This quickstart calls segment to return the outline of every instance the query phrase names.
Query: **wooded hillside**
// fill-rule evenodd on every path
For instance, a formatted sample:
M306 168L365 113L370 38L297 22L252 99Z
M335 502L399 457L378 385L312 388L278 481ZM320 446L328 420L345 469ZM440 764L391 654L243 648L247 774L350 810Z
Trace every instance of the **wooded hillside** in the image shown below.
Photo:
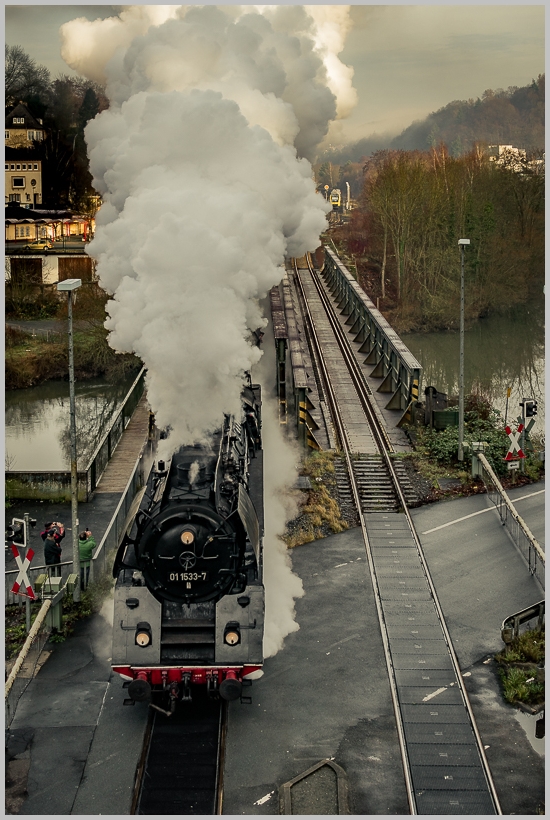
M363 193L350 225L338 231L347 251L358 263L361 283L372 298L380 297L380 307L398 330L456 328L459 312L460 256L458 238L469 238L472 242L465 250L466 314L470 319L505 310L528 299L535 292L543 299L544 271L544 163L515 155L508 164L491 162L485 152L475 149L460 157L452 157L444 145L423 152L395 150L378 152L366 163Z
M441 143L445 143L454 157L471 151L475 143L485 143L489 145L508 144L531 151L545 148L545 75L540 75L529 86L485 91L481 98L458 101L454 101L420 121L414 122L395 138L375 134L344 147L325 152L319 161L341 165L348 161L355 162L364 161L375 152L382 149L426 150Z

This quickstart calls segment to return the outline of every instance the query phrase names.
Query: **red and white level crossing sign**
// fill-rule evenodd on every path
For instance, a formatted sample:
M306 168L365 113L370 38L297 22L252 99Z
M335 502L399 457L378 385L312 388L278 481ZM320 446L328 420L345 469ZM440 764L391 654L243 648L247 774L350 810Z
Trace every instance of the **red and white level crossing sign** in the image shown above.
M519 438L525 426L521 423L517 426L517 431L512 431L509 425L505 427L505 431L509 437L511 442L510 447L504 459L508 461L525 458L525 455L521 449L519 442Z
M25 595L32 600L36 598L28 577L27 571L35 552L29 548L23 561L21 559L18 548L12 543L11 549L15 559L19 572L16 580L12 588L11 592L15 594Z

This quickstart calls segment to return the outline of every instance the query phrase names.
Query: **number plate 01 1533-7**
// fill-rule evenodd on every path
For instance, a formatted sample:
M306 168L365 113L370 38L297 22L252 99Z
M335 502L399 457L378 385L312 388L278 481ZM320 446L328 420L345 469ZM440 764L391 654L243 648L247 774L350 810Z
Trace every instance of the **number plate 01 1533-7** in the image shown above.
M200 583L208 581L209 573L205 571L201 572L191 571L175 571L167 574L167 578L168 582L191 582Z

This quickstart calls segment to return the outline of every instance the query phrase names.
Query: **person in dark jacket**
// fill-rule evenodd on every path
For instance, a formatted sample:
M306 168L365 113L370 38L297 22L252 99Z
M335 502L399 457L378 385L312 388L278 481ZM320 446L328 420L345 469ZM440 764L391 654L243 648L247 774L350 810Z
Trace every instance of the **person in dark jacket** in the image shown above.
M90 564L93 552L96 546L96 542L90 530L86 530L79 534L79 550L80 564L81 588L84 589L87 587L88 583L90 568Z
M44 542L49 530L53 530L55 539L58 544L62 541L65 536L65 529L64 525L60 522L46 522L44 531L40 535Z
M59 565L61 561L61 557L62 549L55 537L56 533L55 529L46 530L44 541L44 550L45 564L48 566L52 566L52 575L61 575Z

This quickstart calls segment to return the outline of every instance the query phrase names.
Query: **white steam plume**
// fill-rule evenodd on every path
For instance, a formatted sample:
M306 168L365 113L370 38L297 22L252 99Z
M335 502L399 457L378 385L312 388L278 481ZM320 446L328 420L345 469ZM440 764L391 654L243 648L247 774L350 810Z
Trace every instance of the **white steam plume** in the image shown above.
M264 563L265 606L266 610L264 641L264 657L272 657L282 648L284 638L289 634L298 630L299 626L295 619L294 600L302 596L304 592L301 579L291 571L291 554L280 537L284 531L286 521L297 513L296 505L284 490L295 483L297 474L296 466L299 456L282 436L274 402L264 401L262 411L262 439L265 465L264 476L265 516Z
M343 115L352 103L351 74L336 60L349 22L347 11L321 12L302 7L267 7L263 13L247 6L132 6L106 21L75 20L62 27L63 56L74 69L96 81L105 78L110 107L87 125L86 135L94 184L103 199L89 253L96 258L100 283L113 296L108 305L109 344L117 351L134 351L148 367L147 392L159 426L172 428L159 457L168 457L178 446L203 441L220 423L223 412L239 414L242 377L262 357L259 349L248 341L250 330L266 325L258 303L281 278L285 256L299 256L317 247L330 206L315 192L310 161L336 115ZM293 600L302 594L301 581L291 573L289 554L277 536L284 526L285 510L273 481L275 472L269 460L283 448L267 446L266 498L265 576L266 594L266 655L275 654L286 635L295 629Z
M262 354L247 341L248 331L265 323L256 303L281 277L280 267L286 255L299 255L318 246L328 206L314 190L310 164L295 154L313 153L336 114L336 102L321 54L333 54L343 43L347 11L315 12L318 22L302 7L271 7L262 15L250 7L145 7L127 7L118 18L88 24L79 19L63 26L64 54L74 67L94 77L104 70L111 104L86 129L91 171L104 203L97 217L96 237L88 249L97 260L100 282L114 298L108 304L110 343L118 351L134 351L148 366L148 395L159 425L172 427L171 448L198 440L217 425L223 412L238 412L240 379ZM78 47L84 37L99 43L96 54L87 51L81 59Z

